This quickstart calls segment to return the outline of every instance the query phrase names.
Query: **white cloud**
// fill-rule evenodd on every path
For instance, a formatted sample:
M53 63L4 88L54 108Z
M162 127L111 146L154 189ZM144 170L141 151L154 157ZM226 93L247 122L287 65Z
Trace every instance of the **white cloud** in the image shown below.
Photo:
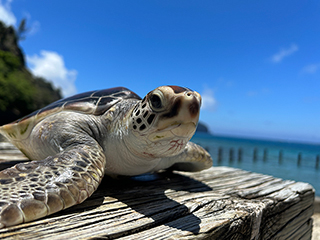
M216 107L217 103L216 99L215 99L213 90L206 88L201 95L202 97L202 108L203 110L214 111Z
M13 26L18 28L18 24L16 27L17 21L17 20L15 16L11 10L11 4L13 0L8 0L3 3L3 2L4 1L0 0L0 20L6 24L8 26ZM38 21L34 21L32 22L31 22L31 26L27 26L27 31L24 33L28 35L33 35L40 30L40 24ZM28 12L25 12L24 15L25 17L23 18L27 19L27 23L31 21L31 16Z
M56 88L61 88L63 96L69 96L76 93L75 81L77 76L77 70L68 70L65 66L65 64L62 56L55 52L47 51L41 51L40 56L36 55L32 56L27 56L27 61L34 75L45 78L53 83ZM8 0L4 1L0 0L0 20L4 22L8 26L16 26L17 20L15 16L11 10L11 6L12 0ZM27 34L32 35L39 31L40 27L40 23L37 21L32 21L31 27L27 27ZM25 18L30 21L31 17L30 13L25 13Z
M16 18L12 12L11 9L11 4L12 0L8 0L4 3L0 0L0 20L4 22L7 26L15 25L17 20L16 19Z
M320 63L315 63L317 64L311 64L306 66L301 70L305 73L313 74L316 73L319 69L320 71Z
M280 51L272 56L271 60L273 61L271 62L277 63L281 62L284 58L291 55L299 49L297 45L296 44L292 44L289 48L285 48L284 50L284 48L280 49Z
M69 96L76 93L75 81L77 76L77 70L68 70L65 65L64 60L62 56L55 52L42 50L40 53L40 56L36 55L31 56L27 56L27 61L34 75L41 77L43 77L48 80L53 82L54 86L62 89L63 96Z

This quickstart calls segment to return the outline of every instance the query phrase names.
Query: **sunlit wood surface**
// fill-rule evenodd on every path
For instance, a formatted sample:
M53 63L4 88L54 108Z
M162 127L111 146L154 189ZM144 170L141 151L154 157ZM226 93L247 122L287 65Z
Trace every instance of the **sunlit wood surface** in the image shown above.
M245 171L228 167L215 167L199 173L167 172L133 178L127 178L113 179L105 177L99 188L91 197L81 204L34 222L24 224L0 230L0 239L88 239L92 238L119 239L280 239L310 239L312 232L312 221L314 194L314 190L309 184L283 180L269 176ZM0 143L0 167L7 167L21 160L26 161L25 157L9 144Z

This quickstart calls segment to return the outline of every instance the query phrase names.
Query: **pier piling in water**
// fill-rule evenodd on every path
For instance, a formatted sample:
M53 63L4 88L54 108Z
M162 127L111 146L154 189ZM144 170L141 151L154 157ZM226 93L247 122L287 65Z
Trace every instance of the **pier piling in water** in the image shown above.
M223 153L222 147L219 147L218 152L218 163L219 165L222 161L222 157Z
M253 157L253 161L257 161L258 151L258 149L256 148L254 148Z
M283 152L284 151L280 150L279 155L279 164L282 164L283 158Z
M265 147L263 154L263 160L264 162L267 161L267 157L268 153L267 149Z
M242 148L239 148L238 151L238 162L241 162L242 160L242 155L243 153Z
M299 167L301 164L302 156L301 151L298 155L298 159L297 164Z
M229 162L233 162L234 158L234 149L232 148L230 148L229 153Z
M234 148L230 147L229 149L225 149L227 152L226 158L228 158L228 160L229 164L233 163L236 159L239 163L243 161L243 150L240 146L237 151ZM271 154L270 158L269 155L269 150L266 148L263 149L263 154L262 156L263 162L267 162L268 158L268 156L270 159L269 160L275 159L273 158L275 157ZM218 164L221 165L223 161L223 147L219 147L218 149L217 158ZM258 160L258 147L253 148L253 162L259 161ZM283 160L284 156L283 150L280 150L279 153L278 159L278 163L279 165L283 164ZM316 160L315 165L314 165L316 169L320 169L320 154L316 155ZM302 166L302 152L299 152L297 158L297 166Z

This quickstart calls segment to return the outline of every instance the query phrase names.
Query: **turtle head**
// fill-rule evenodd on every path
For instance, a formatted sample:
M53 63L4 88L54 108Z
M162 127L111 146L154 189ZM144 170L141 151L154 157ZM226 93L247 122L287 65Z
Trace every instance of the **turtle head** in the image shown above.
M163 157L176 155L182 152L188 142L195 132L199 117L201 102L201 98L200 94L187 88L175 86L161 86L150 92L145 96L143 100L136 105L131 114L131 121L129 124L131 131L138 141L139 146L138 149L145 155L157 157Z

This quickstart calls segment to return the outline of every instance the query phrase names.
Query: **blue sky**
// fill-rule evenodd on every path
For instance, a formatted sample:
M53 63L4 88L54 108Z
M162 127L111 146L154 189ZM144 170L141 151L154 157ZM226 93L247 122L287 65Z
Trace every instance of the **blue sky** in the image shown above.
M179 85L188 87L199 92L203 97L201 121L208 125L212 133L217 134L315 142L320 144L320 2L315 0L251 1L178 0L144 1L80 1L0 0L0 18L8 24L17 26L22 18L27 18L28 32L25 41L19 42L26 55L29 68L36 74L52 80L56 86L61 87L65 96L80 92L117 86L125 86L142 96L159 85Z

